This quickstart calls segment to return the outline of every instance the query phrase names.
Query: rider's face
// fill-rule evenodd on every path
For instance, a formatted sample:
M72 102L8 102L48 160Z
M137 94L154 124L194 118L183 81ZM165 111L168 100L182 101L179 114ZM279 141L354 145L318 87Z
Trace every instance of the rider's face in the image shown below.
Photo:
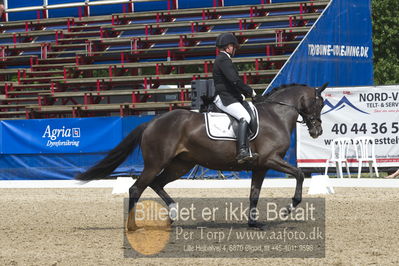
M234 45L233 44L229 44L226 48L225 51L231 55L232 56L234 56L236 51L236 49Z

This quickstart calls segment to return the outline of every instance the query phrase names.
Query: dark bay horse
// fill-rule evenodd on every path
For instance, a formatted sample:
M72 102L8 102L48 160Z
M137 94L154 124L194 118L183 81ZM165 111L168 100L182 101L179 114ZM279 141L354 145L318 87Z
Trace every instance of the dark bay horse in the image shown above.
M215 141L207 137L203 114L180 109L163 114L151 121L137 127L115 148L102 160L90 169L75 178L79 180L91 180L103 178L112 173L127 157L140 144L144 161L144 168L141 175L129 190L129 215L127 229L133 230L137 229L134 217L134 207L143 192L147 187L151 187L165 202L170 207L174 206L174 200L164 191L164 186L185 174L197 164L211 169L232 171L251 170L252 174L250 197L250 210L256 208L261 188L266 171L271 169L292 175L296 178L296 189L291 205L287 209L288 213L302 201L302 187L304 179L304 175L302 171L282 159L290 145L290 136L297 123L298 115L302 116L303 122L307 125L309 133L314 139L322 134L321 120L320 115L323 105L322 91L326 88L326 84L319 88L314 88L303 85L292 84L283 86L275 89L266 96L258 96L254 102L259 114L259 134L251 143L251 149L259 154L258 160L249 165L238 165L236 161L236 145L234 141ZM248 220L249 226L260 226L256 221Z

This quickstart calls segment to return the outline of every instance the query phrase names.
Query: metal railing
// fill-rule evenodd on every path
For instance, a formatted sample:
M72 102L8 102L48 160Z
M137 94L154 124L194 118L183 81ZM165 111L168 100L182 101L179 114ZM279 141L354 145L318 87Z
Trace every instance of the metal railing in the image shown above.
M176 0L106 0L94 1L86 0L78 2L59 4L49 5L47 0L43 0L43 5L35 6L24 7L14 8L8 8L8 0L4 0L4 6L5 10L3 15L5 20L8 21L8 14L21 12L32 11L43 12L43 18L48 18L48 10L56 9L71 8L77 7L78 8L85 8L85 15L90 15L90 7L93 6L109 5L120 4L128 4L130 13L134 11L134 3L155 2L168 2L168 8L177 9L178 1Z
M37 11L55 9L70 8L75 7L79 7L98 6L102 5L125 4L129 4L145 2L163 2L168 0L112 0L92 1L86 0L82 2L78 2L61 4L48 5L48 0L44 0L42 6L34 6L17 8L13 8L9 9L7 3L9 1L5 1L5 12L8 13L20 12L31 11Z

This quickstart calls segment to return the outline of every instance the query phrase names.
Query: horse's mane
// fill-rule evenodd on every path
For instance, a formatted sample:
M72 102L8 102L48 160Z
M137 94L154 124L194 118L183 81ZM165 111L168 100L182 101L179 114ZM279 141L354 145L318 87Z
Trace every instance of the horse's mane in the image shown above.
M276 87L275 87L267 92L265 95L260 95L256 96L253 102L256 103L258 103L266 101L266 100L277 92L281 91L289 87L299 86L301 87L308 86L304 84L299 84L293 83L291 84L286 84Z

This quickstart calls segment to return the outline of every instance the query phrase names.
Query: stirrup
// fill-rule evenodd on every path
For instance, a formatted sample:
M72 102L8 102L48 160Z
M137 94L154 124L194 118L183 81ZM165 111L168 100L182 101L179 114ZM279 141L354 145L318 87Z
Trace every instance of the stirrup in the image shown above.
M252 153L251 149L249 147L250 158L251 156L252 160L257 160L259 156L259 154L257 153Z
M236 159L238 164L244 164L250 162L252 162L258 159L258 157L259 157L257 153L252 153L254 154L249 153L243 154L241 153L237 155Z

